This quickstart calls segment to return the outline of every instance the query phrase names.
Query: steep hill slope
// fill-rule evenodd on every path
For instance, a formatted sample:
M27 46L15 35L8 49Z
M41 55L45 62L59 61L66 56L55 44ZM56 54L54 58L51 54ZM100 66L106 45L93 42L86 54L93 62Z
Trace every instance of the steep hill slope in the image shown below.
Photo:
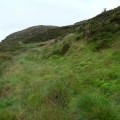
M35 26L37 27L32 27L24 30L22 31L17 32L10 35L4 40L2 42L0 45L0 50L3 51L13 51L20 50L21 48L21 46L22 44L31 43L41 42L53 39L55 39L61 36L64 36L69 33L73 31L72 26L59 27L51 26Z
M5 40L5 41L12 40L19 40L17 41L21 40L22 41L23 40L24 41L33 37L36 35L43 33L52 29L57 28L56 26L47 26L39 25L41 26L37 26L31 27L26 29L12 34L8 36Z
M120 7L115 9L101 14L92 19L81 22L71 26L56 28L52 29L46 32L50 35L52 34L55 37L46 37L45 42L41 36L41 33L37 36L30 39L25 42L18 40L19 45L18 49L15 45L17 40L6 40L1 43L0 60L0 120L120 120L120 76L120 16ZM6 44L6 46L12 45L8 49L4 49Z

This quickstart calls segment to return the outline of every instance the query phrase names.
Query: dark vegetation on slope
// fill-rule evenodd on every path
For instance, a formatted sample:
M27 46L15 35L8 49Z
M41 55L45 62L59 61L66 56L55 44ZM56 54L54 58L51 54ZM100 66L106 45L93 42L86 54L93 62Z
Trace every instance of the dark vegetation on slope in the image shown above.
M116 42L114 40L114 38L120 34L120 7L116 8L116 9L105 12L104 12L101 14L87 21L83 21L81 25L81 23L77 23L77 26L80 25L79 30L80 33L82 30L82 36L89 41L95 42L96 46L95 50L101 50L99 49L109 48L112 43L112 42Z
M41 34L55 28L59 28L56 26L47 26L39 25L41 26L36 26L25 29L26 30L19 31L10 35L7 37L5 37L7 38L3 41L14 40L23 41L21 40L25 41L32 38L37 35L40 34Z
M31 43L42 42L58 38L58 37L67 35L68 33L73 32L72 26L58 27L41 26L39 26L41 27L37 26L39 27L35 27L29 28L25 30L12 34L9 36L4 40L3 41L0 45L0 50L3 51L12 51L19 50L23 48L22 45L24 44Z
M54 28L42 33L37 34L28 39L23 38L23 40L17 39L9 39L5 40L1 43L0 52L0 120L68 120L120 120L120 76L120 11L120 7L116 8L116 9L105 12L99 15L92 19L81 22L71 26L62 27Z

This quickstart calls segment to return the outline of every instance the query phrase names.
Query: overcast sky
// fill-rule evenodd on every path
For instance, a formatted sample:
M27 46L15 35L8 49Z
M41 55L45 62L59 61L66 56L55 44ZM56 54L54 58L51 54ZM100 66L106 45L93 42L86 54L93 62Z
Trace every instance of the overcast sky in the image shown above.
M104 8L111 9L116 8L114 7L120 6L120 0L0 0L0 40L4 39L5 37L11 33L16 31L21 30L28 27L38 25L53 25L60 26L72 24L79 21L90 18L102 12Z

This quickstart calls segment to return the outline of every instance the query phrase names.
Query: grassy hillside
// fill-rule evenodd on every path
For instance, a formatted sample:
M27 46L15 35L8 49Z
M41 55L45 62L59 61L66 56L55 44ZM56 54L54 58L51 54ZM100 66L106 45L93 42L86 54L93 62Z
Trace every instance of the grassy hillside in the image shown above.
M9 49L3 51L1 46L0 59L0 120L120 120L120 77L120 24L119 19L120 11L120 7L115 9L101 14L92 19L79 23L78 23L71 27L56 28L48 33L53 34L61 32L52 40L41 42L40 41L35 43L27 42L27 44L19 42L21 49L9 47ZM4 44L9 45L8 41L0 44L4 47ZM37 35L34 39L37 40ZM63 31L67 29L67 32Z

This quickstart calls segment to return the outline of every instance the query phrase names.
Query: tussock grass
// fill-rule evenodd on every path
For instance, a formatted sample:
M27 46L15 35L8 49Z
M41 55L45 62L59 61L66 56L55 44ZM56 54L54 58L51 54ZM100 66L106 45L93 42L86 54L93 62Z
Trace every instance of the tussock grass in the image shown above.
M81 23L81 25L76 27L74 33L67 34L55 39L50 42L24 44L20 43L14 48L9 47L11 53L1 51L0 54L0 120L120 120L120 92L120 51L119 20L114 16L119 15L119 10L111 19L111 12L107 12L100 15L91 20ZM39 41L40 35L35 39ZM64 29L65 31L70 29L70 27ZM50 32L50 36L55 33ZM62 34L58 32L61 29L58 29L57 33ZM111 27L116 24L117 26ZM105 20L108 23L104 23ZM88 31L89 28L91 28L89 32ZM108 15L106 18L106 14Z

